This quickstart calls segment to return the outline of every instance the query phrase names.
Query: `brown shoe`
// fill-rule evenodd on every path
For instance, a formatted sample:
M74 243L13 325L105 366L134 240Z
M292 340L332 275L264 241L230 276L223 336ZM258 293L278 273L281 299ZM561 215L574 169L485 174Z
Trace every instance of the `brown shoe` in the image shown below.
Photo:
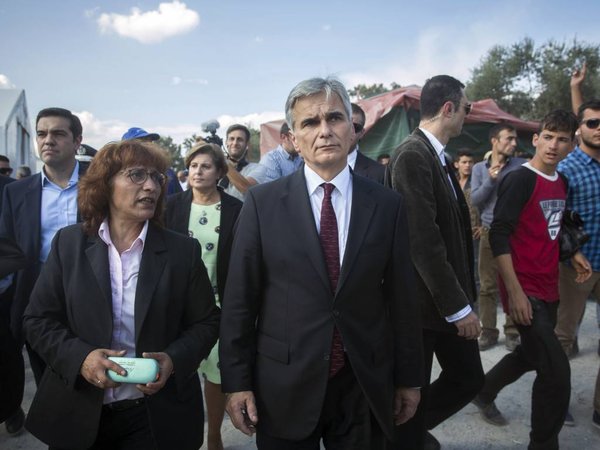
M498 337L493 335L492 334L483 332L481 336L479 337L478 342L479 349L480 351L484 351L489 349L496 345L498 341Z

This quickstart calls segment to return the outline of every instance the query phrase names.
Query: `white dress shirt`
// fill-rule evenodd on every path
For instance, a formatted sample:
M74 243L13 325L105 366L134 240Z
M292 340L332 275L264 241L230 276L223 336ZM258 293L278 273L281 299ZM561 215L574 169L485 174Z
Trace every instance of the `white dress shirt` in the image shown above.
M343 264L343 260L348 234L351 215L353 186L349 166L346 165L342 171L328 183L334 184L335 188L332 192L332 203L336 216L338 231L338 238L340 257L340 264ZM324 190L320 185L327 182L323 179L307 165L305 163L304 170L307 188L316 226L317 232L320 233L320 222L322 202L324 197Z
M140 265L145 241L148 229L148 221L146 221L139 235L128 249L119 254L111 239L108 221L106 218L99 228L99 237L108 245L109 268L111 284L113 330L112 334L111 349L116 350L126 350L125 357L136 357L135 338L135 298ZM136 388L134 384L124 384L117 388L105 389L104 398L104 404L127 399L133 399L143 397L143 393Z

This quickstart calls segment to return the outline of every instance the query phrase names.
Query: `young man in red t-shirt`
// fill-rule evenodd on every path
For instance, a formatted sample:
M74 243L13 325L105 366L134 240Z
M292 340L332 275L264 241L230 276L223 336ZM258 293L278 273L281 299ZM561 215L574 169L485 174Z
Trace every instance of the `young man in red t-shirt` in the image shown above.
M497 262L500 276L499 285L503 307L516 324L522 343L512 352L508 354L486 374L484 387L473 402L478 406L485 421L501 426L508 423L496 408L494 401L500 390L527 372L535 370L537 375L533 385L531 427L529 449L559 449L558 435L563 425L570 398L570 369L568 360L554 332L559 297L558 288L559 236L567 191L567 180L556 171L556 166L574 148L574 136L578 123L573 113L557 109L545 116L540 125L540 130L532 139L537 152L531 161L507 175L500 185L490 232L490 244ZM582 282L591 275L591 265L579 251L572 259L573 266L577 271L577 281Z

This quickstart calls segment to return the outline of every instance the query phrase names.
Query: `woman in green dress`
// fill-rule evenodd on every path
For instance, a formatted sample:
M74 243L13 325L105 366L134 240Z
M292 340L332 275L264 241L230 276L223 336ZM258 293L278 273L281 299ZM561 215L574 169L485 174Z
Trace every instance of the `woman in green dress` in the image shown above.
M188 190L168 198L165 221L167 228L183 233L197 239L202 247L202 259L208 271L218 305L222 304L233 237L234 225L242 205L239 200L227 194L217 187L218 180L226 175L228 167L222 150L215 144L200 143L190 149L185 158L185 163L188 170ZM222 450L221 427L224 415L225 398L221 391L221 383L219 367L218 342L200 366L200 370L205 380L204 386L207 411L208 427L207 445L209 450Z

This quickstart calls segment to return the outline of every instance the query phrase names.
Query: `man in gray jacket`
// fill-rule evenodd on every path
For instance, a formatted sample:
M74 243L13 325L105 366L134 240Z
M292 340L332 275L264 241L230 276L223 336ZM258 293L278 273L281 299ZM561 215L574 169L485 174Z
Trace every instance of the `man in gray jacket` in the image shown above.
M489 159L479 162L473 167L471 183L471 203L480 210L482 227L480 237L478 266L480 283L479 302L479 312L482 325L482 333L479 339L479 350L484 351L496 345L498 341L499 331L496 326L498 289L497 284L497 266L489 242L489 229L493 220L493 213L497 198L498 186L506 174L519 167L526 161L520 158L513 158L512 156L517 146L517 132L512 125L505 123L500 123L491 128L489 134L492 147L492 153ZM519 342L519 334L511 318L507 314L504 329L506 339L505 344L507 349L512 351Z

